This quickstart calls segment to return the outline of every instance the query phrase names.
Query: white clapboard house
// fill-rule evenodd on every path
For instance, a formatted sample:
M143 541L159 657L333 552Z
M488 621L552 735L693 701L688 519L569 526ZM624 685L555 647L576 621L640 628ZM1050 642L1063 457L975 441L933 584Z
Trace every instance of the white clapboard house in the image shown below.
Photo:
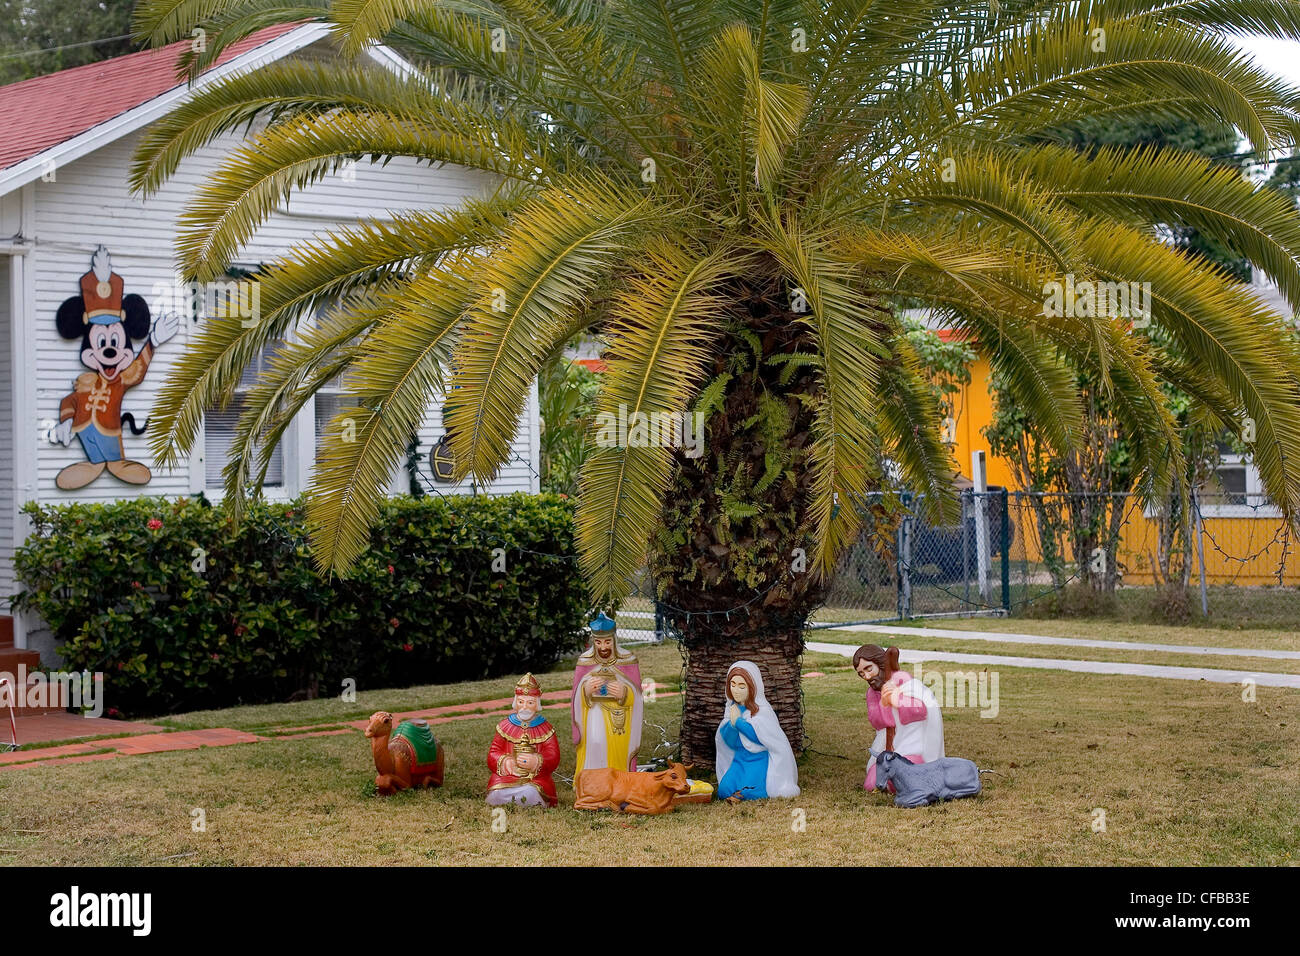
M0 271L0 604L0 654L28 659L54 650L40 623L9 614L9 597L16 589L11 557L28 533L18 509L26 502L104 501L139 495L189 495L202 491L216 501L236 415L210 414L194 453L178 470L155 468L145 434L135 435L131 427L144 424L167 370L205 318L184 313L175 336L159 345L142 379L123 393L103 386L106 414L121 413L124 454L152 470L146 484L132 484L143 475L109 459L102 469L80 439L59 433L60 407L89 368L83 361L84 340L61 336L56 320L61 304L81 294L90 331L110 330L125 296L140 295L147 303L156 289L178 286L173 251L178 218L194 190L218 163L228 146L216 145L185 162L176 176L147 201L131 195L126 179L133 151L147 128L187 98L193 88L175 79L180 45L130 55L0 87ZM362 218L382 219L404 209L446 207L491 189L487 176L462 168L394 161L385 166L362 163L293 197L230 264L237 270L253 271L304 238ZM233 46L194 85L287 58L314 58L334 56L323 24L271 27ZM290 498L307 488L315 458L320 427L332 417L339 396L326 389L302 413L276 451L267 476L266 496ZM487 492L537 491L538 423L535 391L521 421L512 459ZM419 451L427 456L443 434L440 408L432 407L419 436ZM403 70L405 63L393 52L378 46L369 53L375 69ZM427 459L421 472L426 486L448 494L471 489L444 483L433 485ZM409 488L406 474L396 473L392 490ZM94 259L102 246L112 264L106 268L101 252L97 276ZM143 337L131 343L138 354L144 347Z

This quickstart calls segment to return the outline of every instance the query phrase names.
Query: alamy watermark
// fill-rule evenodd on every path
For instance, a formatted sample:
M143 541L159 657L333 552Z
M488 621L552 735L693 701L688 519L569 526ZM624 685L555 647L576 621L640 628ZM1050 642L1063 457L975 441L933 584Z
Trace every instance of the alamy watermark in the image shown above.
M699 458L703 453L705 417L703 412L684 413L656 411L652 412L628 411L626 404L620 404L616 412L600 412L595 415L596 443L599 447L641 448L659 447L682 448L687 458Z
M260 282L247 278L223 278L204 283L196 282L170 284L163 282L153 284L150 306L155 313L179 312L198 319L238 320L243 327L252 327L261 320Z
M73 885L68 892L52 894L50 901L49 924L56 928L129 928L136 937L148 936L151 931L152 894L148 892L83 892L78 885Z
M978 707L982 718L992 719L997 717L1000 708L999 699L1000 678L998 672L993 670L971 671L948 671L926 670L921 662L916 662L911 675L930 690L941 708L968 707Z
M1043 310L1046 317L1103 317L1131 319L1135 328L1144 328L1150 324L1152 296L1150 282L1130 282L1085 280L1076 282L1073 273L1067 273L1063 282L1054 280L1046 282L1043 287L1044 303Z
M17 710L53 708L81 710L88 717L101 717L104 711L103 700L104 674L99 672L28 671L25 664L19 664L16 674L6 671L0 672L0 711L11 707Z

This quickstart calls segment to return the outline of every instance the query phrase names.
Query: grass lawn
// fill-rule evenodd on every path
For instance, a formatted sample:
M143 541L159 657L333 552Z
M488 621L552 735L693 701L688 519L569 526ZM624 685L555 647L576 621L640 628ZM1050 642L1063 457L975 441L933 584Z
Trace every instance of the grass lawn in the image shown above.
M915 622L916 626L961 630L994 631L1035 634L1059 637L1205 646L1270 649L1300 651L1300 631L1294 626L1241 629L1226 626L1217 628L1189 625L1174 625L1087 619L1046 619L981 617L971 618L933 619ZM1295 620L1300 621L1300 613Z
M1194 582L1188 591L1188 620L1174 630L1202 632L1199 643L1208 643L1207 631L1225 635L1240 631L1244 640L1257 639L1263 632L1296 634L1295 622L1300 620L1300 587L1211 585L1207 590L1209 617L1201 616L1199 591ZM1141 586L1119 587L1109 599L1098 602L1081 592L1066 595L1067 612L1058 607L1046 585L1025 588L1017 584L1012 587L1013 621L1108 629L1130 626L1165 626L1169 621L1159 604L1160 593L1155 588ZM833 592L829 605L818 610L814 618L822 623L891 620L897 611L896 594L892 586ZM963 582L934 584L918 579L913 581L913 613L956 611L968 606L963 599L979 604L978 594L971 595ZM1001 601L996 562L991 576L994 606ZM950 618L937 618L925 623L941 626Z
M448 752L447 786L381 800L370 793L374 772L367 741L355 733L0 772L0 860L22 864L106 865L171 864L727 864L1291 864L1300 853L1300 796L1294 772L1300 753L1300 691L1262 687L1256 703L1243 703L1238 686L1012 669L999 671L999 716L984 720L975 708L944 710L947 750L995 771L981 797L919 810L896 810L886 796L861 790L868 728L861 682L840 658L809 654L805 667L826 672L805 682L810 750L799 764L803 795L792 801L687 806L668 816L643 818L573 812L571 788L560 782L561 808L549 811L509 810L506 832L496 833L482 795L487 775L485 756L495 717L457 721L435 727ZM363 693L357 705L325 700L173 717L176 726L263 727L339 723L377 709L399 710L510 695L511 678L467 684ZM680 697L648 704L643 756L675 737ZM674 647L640 648L647 675L673 682L681 670ZM563 775L571 775L573 755L563 709L546 713L562 729ZM542 678L545 689L567 687L569 677L562 667ZM207 832L193 832L191 811L205 810ZM805 811L806 832L791 829L794 809ZM1105 832L1093 831L1095 808L1105 809Z
M808 640L857 646L867 642L907 649L1054 659L1094 660L1174 666L1300 674L1300 661L1252 656L1249 650L1261 647L1279 650L1300 650L1300 637L1280 634L1273 642L1253 637L1244 643L1239 632L1212 632L1147 625L1127 625L1122 633L1074 622L1051 622L1019 619L1009 620L983 618L923 622L925 626L957 631L969 630L1117 641L1132 641L1178 645L1188 644L1221 647L1243 647L1240 655L1216 655L1045 644L1041 645L919 635L902 626L893 634L826 629L810 632Z

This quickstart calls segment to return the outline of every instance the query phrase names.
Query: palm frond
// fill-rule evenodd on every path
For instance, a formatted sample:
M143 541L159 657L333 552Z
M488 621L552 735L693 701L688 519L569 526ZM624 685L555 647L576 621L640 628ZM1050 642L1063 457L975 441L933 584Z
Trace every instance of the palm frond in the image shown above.
M476 255L459 253L449 257L436 270L417 277L399 292L384 296L390 315L372 330L357 350L344 379L344 392L356 402L341 409L327 427L307 500L308 525L316 564L325 572L343 573L364 549L397 461L425 417L430 404L446 393L446 374L466 303L472 298L481 261Z
M610 306L609 349L603 354L608 367L599 395L590 441L591 451L581 470L577 534L581 559L594 601L616 601L625 595L631 576L643 565L648 538L656 526L673 465L672 432L680 432L681 420L698 385L719 327L713 319L726 301L717 288L721 280L745 264L725 248L704 256L659 243L651 249ZM644 421L647 441L620 443L617 424Z
M951 453L933 426L940 416L938 402L915 349L903 335L897 334L890 341L890 348L898 360L884 368L876 428L880 435L884 453L899 465L910 489L923 495L927 509L936 523L944 523L951 518L955 499L953 493L955 471Z
M382 311L350 304L347 311L325 316L298 341L285 344L273 356L268 369L244 395L243 407L228 452L228 460L223 469L225 499L235 519L242 515L248 488L260 489L265 481L275 448L296 416L313 398L322 385L340 376L355 359L355 349L351 348L383 315Z
M772 220L764 224L764 244L802 294L809 311L807 323L814 332L821 359L822 391L816 412L812 457L814 472L811 511L818 532L813 563L818 574L830 574L839 551L856 537L861 521L860 508L873 477L879 444L871 413L878 391L882 359L890 357L878 331L887 312L852 284L852 270L827 255L824 244L802 233L794 220Z
M404 119L373 113L336 112L322 116L303 116L266 129L250 145L233 151L221 172L198 190L181 218L177 246L184 273L187 277L206 281L222 271L259 226L267 220L295 190L301 190L338 171L346 161L368 156L375 162L401 156L432 163L450 162L530 182L536 171L508 158L491 138L466 131L420 128Z
M1131 229L1111 223L1091 231L1081 241L1098 274L1114 281L1150 283L1153 319L1169 332L1186 356L1195 356L1240 403L1242 422L1250 420L1258 437L1250 450L1268 494L1291 513L1300 510L1300 478L1295 463L1300 462L1300 370L1292 333L1281 316L1270 311L1244 286L1228 279Z
M648 221L650 206L637 191L617 188L607 181L592 179L549 189L528 200L485 262L476 280L476 298L466 313L466 329L455 357L455 401L449 407L448 430L457 462L456 478L471 474L482 482L494 477L515 431L528 388L546 353L567 327L566 319L583 311L585 301L618 260L635 246L633 230Z
M1111 148L1087 156L1062 147L1045 146L1007 158L1013 163L1032 172L1033 176L1056 196L1087 213L1150 226L1186 225L1218 239L1273 277L1294 308L1300 309L1300 223L1291 197L1270 188L1254 186L1236 170L1195 154L1145 148L1124 152Z

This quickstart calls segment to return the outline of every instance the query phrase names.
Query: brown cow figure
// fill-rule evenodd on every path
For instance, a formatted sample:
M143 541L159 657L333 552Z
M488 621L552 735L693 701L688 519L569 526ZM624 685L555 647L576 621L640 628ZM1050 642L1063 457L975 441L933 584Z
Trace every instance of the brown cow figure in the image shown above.
M608 768L600 768L585 770L581 772L575 809L590 810L608 809L618 812L637 814L660 814L672 811L674 796L689 793L690 785L687 775L693 764L672 763L667 770L655 772L631 772Z

